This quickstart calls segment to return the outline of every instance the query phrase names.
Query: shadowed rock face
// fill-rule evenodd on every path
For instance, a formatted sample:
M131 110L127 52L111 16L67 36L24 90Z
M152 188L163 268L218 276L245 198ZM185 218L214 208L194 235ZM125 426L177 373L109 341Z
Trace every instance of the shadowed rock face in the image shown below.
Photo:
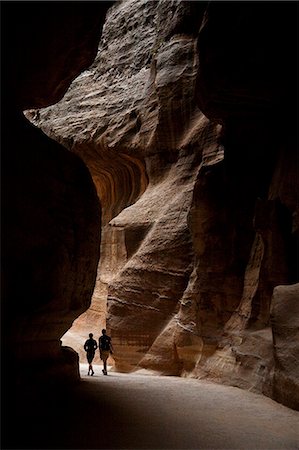
M278 284L295 283L298 279L298 180L295 171L297 156L295 132L296 102L293 94L297 87L295 65L297 50L295 34L296 9L290 4L275 3L270 15L266 4L220 5L210 4L200 30L198 42L200 68L197 77L196 91L198 103L207 116L223 124L221 140L225 148L225 154L222 180L215 174L221 192L225 194L223 204L232 226L233 234L225 232L226 253L226 268L238 267L241 271L232 270L243 281L237 308L225 325L222 335L212 356L196 365L198 376L209 376L215 379L248 388L252 386L288 405L298 408L298 400L291 401L277 392L278 379L285 377L286 392L296 391L294 384L293 346L286 345L286 352L289 365L281 376L277 357L273 357L272 336L275 344L277 329L268 321L273 289ZM288 326L286 316L280 316L281 326ZM210 291L215 288L206 284L204 289ZM234 252L237 259L229 261ZM298 286L294 284L293 291L298 292ZM217 207L218 212L222 218L221 208ZM219 201L219 192L215 196ZM224 236L218 231L217 236Z
M243 5L237 5L226 3L219 4L211 3L206 10L199 34L198 46L201 68L197 77L197 100L204 113L209 117L214 117L221 121L234 118L242 119L263 120L270 117L272 122L277 109L288 107L287 120L295 121L292 116L296 110L296 103L292 95L293 89L296 84L296 73L295 66L297 46L295 38L297 18L296 7L289 2L284 5L280 2L271 5L271 11L266 3L253 4L247 3ZM280 116L279 123L284 120Z
M89 4L7 2L1 5L2 55L2 213L2 330L3 380L9 375L9 386L23 385L29 380L36 381L40 379L54 381L60 379L74 380L79 378L78 357L71 349L61 348L60 338L70 326L73 320L89 306L95 281L100 248L100 234L101 212L97 195L89 172L82 160L51 139L25 119L22 112L24 108L46 106L60 100L73 78L90 65L94 59L106 11L112 3L106 2Z
M116 369L127 371L144 368L167 374L208 378L264 393L290 405L289 397L278 394L279 363L272 344L278 329L270 325L271 298L275 286L297 282L298 214L297 207L298 185L296 174L295 104L292 99L296 90L295 63L296 6L289 3L261 4L208 4L201 2L145 2L136 0L117 3L108 13L97 58L92 66L74 81L62 101L53 107L25 113L34 123L85 161L91 172L103 209L102 246L96 286L91 309L78 319L65 340L77 349L89 331L97 332L106 321L114 341ZM293 369L283 371L284 379L294 379ZM294 383L284 382L291 394ZM277 50L282 57L277 71ZM278 320L285 321L283 313Z
M295 284L290 286L277 286L274 290L271 307L271 322L273 333L275 369L274 376L274 395L277 400L293 408L298 409L299 399L299 394L298 369L297 365L299 354L299 316L298 312L299 307L298 298L299 284Z
M102 26L107 9L113 2L103 2L97 4L77 2L71 5L66 2L60 2L59 6L50 2L46 4L39 2L33 4L20 2L16 5L11 5L7 2L2 6L3 54L3 81L6 87L4 94L8 105L16 104L20 111L31 107L44 107L54 103L61 99L72 80L91 64L95 58Z

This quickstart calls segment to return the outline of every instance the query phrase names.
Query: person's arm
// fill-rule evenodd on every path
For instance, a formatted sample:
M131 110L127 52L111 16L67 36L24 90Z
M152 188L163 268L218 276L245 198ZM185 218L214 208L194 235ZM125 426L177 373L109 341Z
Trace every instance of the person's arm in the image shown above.
M111 339L109 343L110 349L110 353L113 354L114 352L113 345L112 347L112 342Z
M99 338L99 342L98 346L99 350L100 358L102 361L102 355L101 342L101 338Z

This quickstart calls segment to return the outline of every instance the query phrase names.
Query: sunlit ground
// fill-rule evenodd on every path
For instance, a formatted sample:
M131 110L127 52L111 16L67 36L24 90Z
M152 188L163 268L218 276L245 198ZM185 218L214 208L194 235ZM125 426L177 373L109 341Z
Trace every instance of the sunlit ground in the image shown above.
M103 365L94 364L92 365L93 367L94 373L93 377L100 376L104 376L102 372L103 366ZM81 377L83 377L87 376L88 372L88 367L90 366L86 363L80 363L80 373ZM111 365L107 365L107 370L108 374L114 371L114 367Z

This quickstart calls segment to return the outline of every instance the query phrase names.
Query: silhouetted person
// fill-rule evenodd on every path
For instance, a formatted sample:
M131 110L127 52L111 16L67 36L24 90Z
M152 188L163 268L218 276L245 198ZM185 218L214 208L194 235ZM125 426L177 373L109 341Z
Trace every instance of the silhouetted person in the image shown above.
M103 369L102 371L104 375L107 375L107 360L109 356L110 353L113 354L113 349L111 339L111 337L106 334L106 330L104 328L102 331L102 336L100 336L99 341L99 345L100 357L103 362Z
M96 350L98 346L96 341L97 340L93 339L93 335L91 332L89 335L89 339L87 340L86 341L84 345L84 349L86 352L87 360L89 364L88 374L89 376L91 371L91 376L95 375L94 374L93 368L92 366L92 362L94 358L95 354L95 350Z

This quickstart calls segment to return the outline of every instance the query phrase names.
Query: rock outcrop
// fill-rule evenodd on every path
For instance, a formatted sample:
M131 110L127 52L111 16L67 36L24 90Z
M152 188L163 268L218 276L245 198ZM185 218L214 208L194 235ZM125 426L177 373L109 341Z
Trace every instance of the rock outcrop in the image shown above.
M291 101L296 85L295 37L296 33L296 7L291 4L231 4L173 1L146 2L135 0L116 3L108 13L97 58L92 66L74 81L61 102L47 109L27 111L26 116L49 135L83 159L91 172L103 210L101 258L92 309L77 320L66 341L71 345L77 332L83 341L89 331L98 332L105 321L114 341L116 369L128 371L144 368L162 373L207 378L264 393L294 407L298 406L296 402L291 403L294 373L287 374L288 365L278 372L279 351L273 344L272 333L276 333L270 320L271 297L275 286L298 282L297 250L298 246L298 181L296 177L295 102ZM278 326L284 327L285 315L279 313ZM288 395L280 395L283 376ZM277 71L277 51L282 54ZM283 117L288 107L288 119Z
M299 354L299 304L298 300L299 296L299 284L295 284L291 286L277 286L274 290L271 308L271 323L273 332L274 352L275 367L274 378L274 398L278 401L298 409L299 399L298 364Z

